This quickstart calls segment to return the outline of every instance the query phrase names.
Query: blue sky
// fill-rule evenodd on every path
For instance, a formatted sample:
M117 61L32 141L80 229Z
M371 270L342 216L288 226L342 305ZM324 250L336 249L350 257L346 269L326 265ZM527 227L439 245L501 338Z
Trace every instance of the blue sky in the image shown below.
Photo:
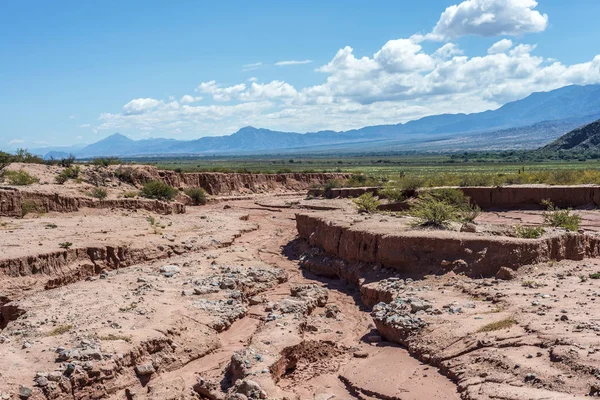
M118 131L133 138L162 137L189 139L202 136L228 134L246 125L301 132L325 129L343 130L368 125L401 122L443 112L476 112L492 108L540 90L549 90L569 84L600 83L600 31L597 27L600 0L531 0L325 1L280 2L116 1L18 1L4 2L0 10L0 149L91 143Z

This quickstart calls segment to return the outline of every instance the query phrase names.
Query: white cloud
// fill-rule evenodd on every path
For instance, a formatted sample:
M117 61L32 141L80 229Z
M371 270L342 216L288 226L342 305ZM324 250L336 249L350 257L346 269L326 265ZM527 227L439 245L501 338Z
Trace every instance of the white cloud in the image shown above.
M535 10L538 1L532 0L466 0L459 4L448 7L441 15L439 20L428 38L441 40L454 38L467 35L494 36L506 35L517 36L527 33L545 31L548 21L548 16Z
M264 64L261 62L258 62L254 63L244 64L242 67L242 71L250 71L255 70L261 67Z
M81 128L87 128L91 127L91 124L82 124L78 126Z
M186 95L182 96L179 102L182 104L189 104L197 102L202 100L203 98L200 96L196 96L196 97L189 95Z
M21 139L13 139L8 142L8 145L23 144L25 141Z
M529 0L470 0L445 10L433 34L390 40L372 55L357 55L352 47L346 46L338 50L329 62L315 69L324 77L318 84L301 87L282 80L262 82L254 77L237 84L222 84L213 80L201 83L195 90L215 104L198 106L191 103L194 96L184 95L179 102L137 98L124 106L121 113L103 113L95 130L134 130L139 133L155 130L165 134L197 136L229 134L246 124L288 131L309 131L325 129L344 130L368 125L397 123L434 114L484 111L524 97L533 92L552 90L566 85L600 83L600 55L587 62L569 65L535 54L536 46L504 39L498 41L480 55L465 55L456 43L448 42L436 49L426 51L421 45L421 41L443 35L445 39L465 34L514 34L543 30L548 18L535 10L537 2Z
M487 53L489 54L493 54L504 53L510 49L513 45L513 42L509 39L503 39L495 43L488 49Z
M138 98L133 100L132 100L126 104L123 108L123 114L128 115L142 114L151 110L152 110L162 103L158 100L150 98Z
M71 120L75 119L77 117L74 115L70 115L69 118Z
M285 66L300 65L312 63L312 60L289 60L285 61L280 61L275 63L276 66Z
M212 96L214 101L228 101L235 97L246 89L246 85L243 83L228 87L223 88L217 85L216 81L213 80L208 82L202 82L196 90L202 93L208 94Z

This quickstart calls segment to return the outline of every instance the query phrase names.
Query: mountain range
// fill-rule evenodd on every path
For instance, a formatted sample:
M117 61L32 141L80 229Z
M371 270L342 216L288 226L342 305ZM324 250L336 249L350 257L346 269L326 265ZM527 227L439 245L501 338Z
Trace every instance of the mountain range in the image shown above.
M508 103L497 109L473 114L445 114L430 116L402 124L370 126L348 131L323 131L306 133L282 132L248 126L230 135L224 136L210 136L188 141L160 138L140 140L133 140L121 134L117 133L82 148L60 148L30 149L34 153L56 158L72 152L78 159L99 156L146 156L283 153L300 152L326 152L403 151L407 150L424 151L488 150L499 149L530 149L542 146L571 130L600 118L600 85L577 86L573 85L547 92L534 93L523 99Z

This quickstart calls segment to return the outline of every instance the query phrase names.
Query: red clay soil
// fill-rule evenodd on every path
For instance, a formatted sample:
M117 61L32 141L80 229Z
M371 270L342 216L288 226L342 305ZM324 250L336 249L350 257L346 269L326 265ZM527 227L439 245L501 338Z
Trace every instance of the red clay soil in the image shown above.
M424 275L452 270L474 276L494 276L501 267L516 269L524 265L563 259L580 260L586 257L597 257L600 253L600 238L591 235L563 232L553 232L540 239L523 239L510 237L492 236L472 233L438 230L408 229L400 226L396 217L385 221L379 216L362 217L342 212L329 212L325 213L301 213L296 215L298 234L312 245L323 249L328 253L348 261L367 262L407 274Z

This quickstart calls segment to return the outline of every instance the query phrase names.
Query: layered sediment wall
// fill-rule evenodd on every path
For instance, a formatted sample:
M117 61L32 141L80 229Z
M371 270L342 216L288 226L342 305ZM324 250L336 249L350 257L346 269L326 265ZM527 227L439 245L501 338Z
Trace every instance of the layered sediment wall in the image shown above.
M311 185L321 185L333 179L348 179L352 174L340 173L295 173L273 174L227 173L208 172L204 173L183 173L147 167L138 167L133 174L134 184L141 184L153 180L159 180L175 187L201 187L208 193L212 195L223 195L244 192L260 192L280 190L293 191L307 190Z
M540 239L522 239L509 237L483 236L469 233L437 231L395 231L389 227L363 227L359 224L353 225L350 221L332 219L329 215L315 214L296 214L298 234L312 245L321 248L330 254L351 262L365 262L411 275L423 275L453 270L473 276L494 276L501 267L516 269L524 265L563 259L580 260L587 257L598 257L600 253L600 238L594 236L574 233L555 233Z
M150 211L162 214L185 213L185 205L177 202L166 202L155 200L133 199L111 199L99 200L91 198L66 196L55 193L45 193L24 191L6 188L8 189L0 189L0 216L13 217L21 217L23 214L23 206L38 212L74 212L84 207L93 208L118 208L131 210L138 209Z
M543 185L517 185L513 186L481 187L455 187L470 197L472 202L483 209L529 207L539 207L543 200L549 200L557 206L562 208L567 207L578 207L590 205L600 206L600 186L592 185L576 185L572 186L566 185L557 186ZM357 187L355 188L336 188L328 190L328 197L337 198L357 197L367 192L383 197L379 192L381 188L375 187ZM310 189L307 195L324 196L324 189ZM420 189L421 193L431 189Z

